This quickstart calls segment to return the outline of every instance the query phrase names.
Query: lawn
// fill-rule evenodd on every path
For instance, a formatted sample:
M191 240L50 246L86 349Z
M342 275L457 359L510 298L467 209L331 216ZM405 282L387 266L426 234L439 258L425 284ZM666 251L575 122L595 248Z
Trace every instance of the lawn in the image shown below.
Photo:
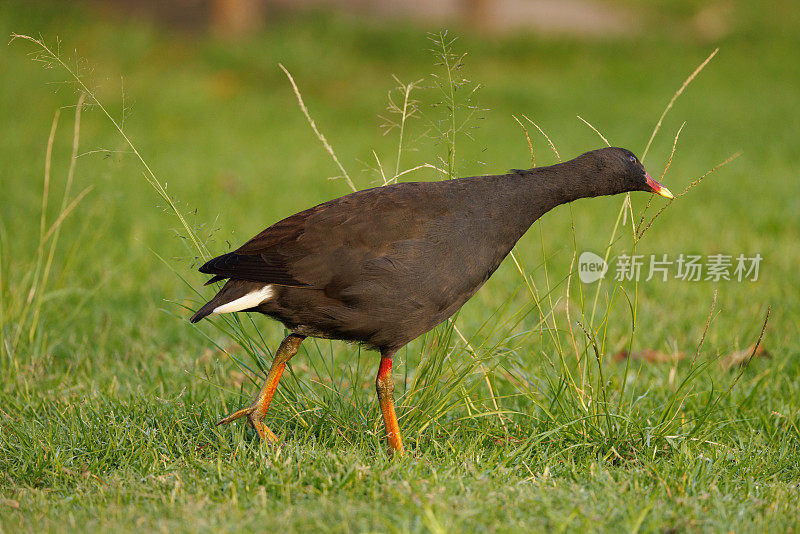
M798 531L800 478L800 199L797 191L800 11L792 2L731 2L727 32L711 40L692 25L703 2L625 3L645 15L644 31L630 37L587 41L513 34L487 35L455 27L446 36L464 66L449 72L464 82L454 94L458 132L452 137L445 67L435 41L442 29L317 12L275 18L260 34L234 44L63 3L11 1L0 4L0 35L25 34L43 38L93 91L81 113L76 159L72 157L78 91L69 74L28 40L15 39L0 55L0 346L0 531L133 530L181 531L254 529L420 532L471 531ZM456 148L450 171L459 178L532 166L525 125L538 167L559 160L531 119L548 135L563 160L605 144L578 114L611 142L642 155L661 113L687 77L718 47L719 51L669 109L643 163L655 178L666 168L678 130L677 148L662 182L676 193L741 151L664 210L635 244L622 196L585 200L551 211L532 227L500 269L454 319L398 353L395 396L409 454L393 459L385 450L374 388L377 354L338 342L308 340L291 365L266 421L285 442L271 449L242 423L216 428L216 420L247 403L285 329L263 317L189 325L190 312L212 293L196 269L202 260L192 234L215 256L286 216L351 190L306 120L280 62L292 74L310 113L357 189L381 185L383 175L428 164L448 168L448 135ZM623 254L763 256L757 280L646 280L602 283L596 315L591 314L597 286L578 281L572 256L586 250L603 254L613 234L610 258ZM388 98L401 102L393 76L405 84L419 79L417 113L407 123L398 165L398 129L384 135ZM144 166L96 102L116 119L168 195L156 194ZM770 315L758 355L740 366L728 360L757 341L769 306ZM443 174L428 166L403 175L400 180L439 180ZM634 215L646 208L647 194L630 195ZM657 198L647 212L645 223L667 203ZM47 160L50 166L47 197L42 193Z

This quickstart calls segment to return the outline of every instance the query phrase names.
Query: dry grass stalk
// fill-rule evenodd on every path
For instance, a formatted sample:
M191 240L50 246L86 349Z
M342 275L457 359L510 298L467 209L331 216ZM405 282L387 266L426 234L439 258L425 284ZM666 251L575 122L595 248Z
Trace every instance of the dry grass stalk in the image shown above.
M528 117L526 115L522 115L524 119L530 122L546 139L551 149L555 154L558 161L561 162L560 156L554 144L544 131L533 121Z
M292 76L289 72L280 62L279 66L287 76L292 86L300 108L309 124L317 137L333 160L339 168L346 183L355 192L357 190L349 175L340 162L333 149L323 134L319 130L311 117L307 108L303 100L300 92Z
M690 190L696 186L706 178L706 177L720 168L728 164L743 154L741 152L737 152L705 173L697 179L692 182L680 193L675 197L676 199L686 194ZM672 200L659 209L659 211L655 214L641 231L639 235L639 239L643 236L646 231L650 228L653 223L661 214L668 207L672 204Z
M679 137L686 122L684 121L674 137L672 148L668 161L660 177L659 182L663 182L665 176L671 165L674 155ZM639 222L639 227L641 227L646 213L652 203L655 196L651 195L642 211ZM641 239L644 232L643 230L637 237L636 240Z
M734 351L727 354L719 360L719 367L726 370L734 367L743 366L749 363L751 359L759 357L762 358L771 358L770 353L761 344L757 345L754 344L744 349Z
M591 124L579 115L576 116L580 120L596 133L605 143L609 148L611 145L605 136L604 136Z
M679 89L674 93L671 99L661 115L649 139L641 158L643 160L645 159L652 143L659 130L666 115L673 106L675 102L688 86L713 58L718 52L720 48L716 48L692 73L683 83Z

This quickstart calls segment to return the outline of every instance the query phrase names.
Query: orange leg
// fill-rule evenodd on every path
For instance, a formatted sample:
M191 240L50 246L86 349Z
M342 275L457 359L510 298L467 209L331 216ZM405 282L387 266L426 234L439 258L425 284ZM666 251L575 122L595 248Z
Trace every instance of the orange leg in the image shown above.
M280 440L263 422L270 405L287 362L298 352L300 345L305 337L295 334L291 334L285 338L276 352L274 359L267 377L258 395L251 405L232 414L219 421L217 425L227 424L242 417L246 416L250 424L256 430L263 441L275 443Z
M388 442L392 452L396 452L403 456L404 449L394 406L393 397L394 386L391 375L392 361L392 355L386 356L382 355L380 366L376 381L376 387L386 430Z

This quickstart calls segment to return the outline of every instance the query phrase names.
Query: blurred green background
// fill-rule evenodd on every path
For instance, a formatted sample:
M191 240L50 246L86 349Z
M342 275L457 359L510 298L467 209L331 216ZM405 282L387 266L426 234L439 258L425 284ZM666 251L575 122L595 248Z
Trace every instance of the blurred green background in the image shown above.
M481 87L474 100L480 109L470 124L473 139L459 138L457 169L461 177L531 166L527 141L511 114L530 116L550 136L564 159L604 144L576 115L581 115L614 143L641 154L660 112L690 72L718 46L721 51L670 111L644 163L655 177L663 171L677 128L686 121L666 183L675 193L738 150L744 154L667 210L642 244L642 253L761 254L765 258L758 283L721 283L722 318L734 338L770 303L777 308L772 344L797 338L797 303L790 296L798 280L800 208L795 179L800 146L793 117L798 107L797 12L792 3L720 3L715 39L707 37L696 21L709 7L695 2L615 3L633 16L630 34L602 36L542 35L533 30L477 30L452 21L457 50L467 53L463 74ZM6 2L0 9L1 31L40 35L76 66L128 133L184 211L206 230L212 252L226 251L276 220L349 190L342 180L327 179L340 173L306 124L279 62L292 71L315 120L360 188L378 185L373 149L385 166L393 168L397 137L380 129L394 75L404 82L424 79L418 95L422 117L410 124L403 168L437 160L446 149L429 126L443 117L430 74L438 70L427 31L441 29L406 20L319 9L275 12L254 32L239 38L217 37L202 26L178 29L90 3ZM197 283L204 279L191 273L192 257L171 230L176 221L159 206L134 159L118 152L82 156L78 161L76 191L89 184L95 187L66 226L72 247L69 287L94 293L82 312L95 316L90 322L73 315L67 302L55 320L75 319L58 327L90 334L104 316L138 325L168 320L156 311L164 298L179 300L187 295L178 278L157 263L150 249L167 258L184 258L176 267ZM9 246L7 260L26 255L35 247L44 151L54 109L75 104L77 95L64 72L31 63L32 45L17 40L4 51L0 161L5 193L0 200ZM715 286L675 281L645 285L655 344L703 320ZM604 246L618 211L619 199L576 202L574 212L579 249L598 250ZM543 219L546 256L558 272L566 272L570 262L569 212L563 208ZM120 138L95 110L87 112L81 132L81 153L93 150L127 151ZM66 112L56 139L55 170L64 173L72 141ZM519 247L529 266L539 265L543 252L533 231ZM496 304L505 300L503 271L476 300ZM556 162L544 139L533 131L537 166ZM438 179L437 173L424 169L405 178ZM183 325L174 324L175 336L189 335ZM127 331L114 328L111 334L127 340ZM643 195L633 195L637 206L646 201Z
M468 15L436 18L360 6L343 9L322 3L292 9L286 4L261 9L257 23L230 27L213 23L190 2L165 14L147 3L37 2L7 0L0 4L0 35L25 34L42 38L81 74L126 132L213 252L222 253L285 216L349 191L334 165L305 121L279 62L293 74L311 114L359 188L380 185L374 154L393 169L397 147L396 132L382 135L388 93L401 81L422 80L418 93L420 116L410 124L402 168L438 161L446 149L432 128L443 116L432 73L440 72L428 33L447 28L457 50L466 54L461 74L480 87L471 102L478 107L467 135L458 139L457 175L493 174L531 166L526 136L511 115L530 117L550 136L564 160L604 144L576 115L581 115L613 143L641 154L662 111L685 78L717 47L721 50L670 110L644 162L653 177L663 173L677 129L686 122L664 184L676 193L737 151L743 154L665 210L639 247L640 253L763 255L758 282L651 282L640 285L637 339L644 349L694 351L716 289L719 309L705 345L710 354L723 354L753 343L767 304L774 310L764 343L772 357L751 372L765 375L771 407L797 421L800 342L800 197L798 190L800 83L800 11L795 2L681 1L586 3L575 8L591 21L596 9L610 16L609 30L590 31L580 25L547 32L547 20L481 23L473 15L493 8L490 2L479 2ZM208 363L210 342L176 315L189 317L174 301L194 308L198 300L170 267L197 287L206 279L194 271L199 262L176 230L176 221L148 187L139 164L96 106L85 109L73 192L93 187L64 224L49 296L41 316L48 338L41 360L17 353L4 367L4 412L12 412L48 389L66 398L136 398L136 394L173 396L183 388L204 388L197 379ZM50 221L56 216L71 151L73 107L79 96L65 72L38 62L34 45L15 39L0 54L0 214L4 300L22 285L37 246L46 142L55 110L62 109L54 150ZM553 280L568 273L573 250L569 208L563 207L546 216L518 245L519 254L530 271L545 260ZM602 251L615 222L621 198L578 201L572 209L579 250ZM521 284L514 266L508 261L459 315L464 331L474 331ZM537 166L557 162L543 137L530 128ZM620 308L618 327L612 327L611 349L622 348L627 334L626 311ZM426 168L405 177L417 180L440 179L436 172ZM272 345L281 338L282 328L277 323L264 328ZM20 476L4 488L12 493L35 481ZM633 194L634 207L641 208L648 198ZM200 326L223 345L219 334Z

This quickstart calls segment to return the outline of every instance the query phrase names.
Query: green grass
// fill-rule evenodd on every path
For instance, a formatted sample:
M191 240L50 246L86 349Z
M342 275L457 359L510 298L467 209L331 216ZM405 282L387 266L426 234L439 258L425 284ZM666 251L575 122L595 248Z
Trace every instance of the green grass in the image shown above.
M564 159L603 144L575 115L582 115L609 139L641 154L656 120L681 82L717 45L720 52L671 109L644 162L654 176L664 169L677 129L686 121L665 184L676 192L740 149L744 155L713 174L662 214L637 247L638 253L761 254L765 259L758 282L651 282L623 286L637 303L633 348L688 352L679 364L617 363L610 356L631 343L631 315L625 300L616 301L605 324L600 368L581 336L581 285L570 283L572 323L585 365L577 373L564 310L565 281L574 250L603 250L617 218L621 198L584 200L546 215L517 246L517 257L540 291L552 286L552 297L539 300L563 330L540 329L540 317L513 261L507 261L456 319L490 375L505 418L492 413L488 389L474 359L447 327L402 350L395 375L400 416L410 454L395 460L385 454L374 391L377 355L338 343L306 342L285 379L267 422L286 442L277 451L261 445L244 424L216 429L215 420L246 402L254 386L223 351L252 367L284 335L281 325L254 317L265 342L239 344L207 323L195 329L184 320L198 299L194 291L206 279L194 270L200 260L171 212L144 179L141 166L97 106L83 109L78 154L77 162L69 198L92 186L60 226L51 268L46 269L52 238L40 248L43 169L54 111L62 107L53 146L47 226L57 220L70 163L76 95L64 70L43 69L28 56L36 47L16 40L0 57L5 82L0 93L0 322L2 329L0 403L0 530L15 531L90 529L231 530L262 528L394 531L535 530L797 530L800 399L800 305L795 297L800 253L800 200L795 181L800 142L793 119L800 106L797 11L790 2L758 6L737 2L731 34L708 43L688 29L695 2L650 7L648 32L634 39L602 42L544 41L520 33L495 38L463 31L455 49L469 53L458 75L483 86L459 112L478 106L469 134L448 138L447 112L430 104L448 100L429 73L442 74L425 29L403 24L374 25L322 13L277 20L262 33L235 46L192 34L173 34L141 22L110 19L65 4L6 2L0 7L0 34L40 34L78 69L125 130L212 254L226 251L275 220L349 191L338 170L306 124L279 61L292 73L315 120L358 188L383 183L374 166L373 148L386 169L395 169L397 131L381 136L386 95L396 84L426 78L417 94L420 114L404 131L403 169L430 162L464 176L530 166L525 134L511 116L527 115L549 134ZM739 371L720 368L715 358L755 342L768 304L773 311L763 342L770 355ZM716 309L698 360L706 368L682 391L716 291ZM565 378L565 369L586 379L594 404L586 410ZM529 127L538 166L556 162L543 137ZM403 178L439 179L428 167ZM630 248L630 225L614 252ZM668 427L658 423L662 413L678 414ZM565 367L549 333L560 336ZM601 292L601 311L605 310L613 285ZM47 271L47 287L29 287ZM588 310L594 285L582 288ZM637 213L648 199L633 194ZM675 398L684 400L676 412L667 409Z

